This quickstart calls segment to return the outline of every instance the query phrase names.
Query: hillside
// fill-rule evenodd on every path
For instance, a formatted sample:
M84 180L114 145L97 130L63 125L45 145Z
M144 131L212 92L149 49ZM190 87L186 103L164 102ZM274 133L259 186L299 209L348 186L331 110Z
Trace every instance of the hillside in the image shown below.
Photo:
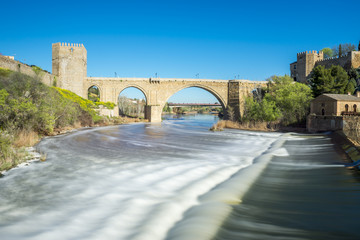
M120 119L110 119L106 117L99 116L95 110L98 104L82 98L71 92L63 89L53 87L49 87L42 83L39 79L8 70L0 68L0 171L9 169L15 166L25 159L26 155L24 147L33 145L43 136L54 135L67 129L75 128L97 124L104 124L109 122L116 123L120 123ZM115 106L111 103L100 103L110 108Z

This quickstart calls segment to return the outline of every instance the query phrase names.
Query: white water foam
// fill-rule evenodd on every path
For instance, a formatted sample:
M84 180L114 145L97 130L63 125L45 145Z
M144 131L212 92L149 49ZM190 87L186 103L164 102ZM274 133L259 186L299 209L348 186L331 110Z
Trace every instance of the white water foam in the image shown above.
M48 138L39 146L48 153L49 160L13 174L12 178L0 179L1 192L0 197L1 204L0 213L0 236L5 239L140 239L164 239L175 225L175 232L180 230L175 224L183 219L193 222L197 225L187 224L185 233L202 227L202 221L207 224L206 229L216 229L226 216L231 204L240 202L239 193L245 193L259 173L265 167L268 160L258 158L280 135L226 131L222 133L201 132L194 130L190 132L175 132L170 125L171 139L160 137L163 130L154 125L135 136L130 135L134 130L139 131L142 125L136 126L123 126L118 130L114 127L103 130L93 129L55 138ZM285 154L281 149L273 154Z
M287 150L281 147L290 134L285 134L278 140L272 144L265 153L255 159L254 164L246 168L240 170L229 179L220 184L210 191L199 198L200 203L186 212L183 220L176 224L174 228L170 230L167 239L174 239L178 240L187 239L195 239L199 240L212 239L215 235L221 225L230 213L231 211L231 205L240 204L243 197L256 180L261 173L267 166L273 156L288 156ZM206 226L206 228L201 228L201 226Z

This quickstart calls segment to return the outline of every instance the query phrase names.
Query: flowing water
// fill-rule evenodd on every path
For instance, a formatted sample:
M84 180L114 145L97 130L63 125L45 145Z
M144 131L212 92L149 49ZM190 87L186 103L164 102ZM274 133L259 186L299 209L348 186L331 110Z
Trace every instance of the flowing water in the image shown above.
M222 132L209 132L209 128L217 119L212 115L198 116L175 120L166 120L159 124L137 124L85 129L65 135L44 139L36 148L47 155L47 160L9 171L0 180L0 240L21 239L47 240L66 239L210 239L360 239L358 231L359 221L360 185L355 175L342 167L330 139L324 136L301 136L293 134L251 132L235 130L226 130Z

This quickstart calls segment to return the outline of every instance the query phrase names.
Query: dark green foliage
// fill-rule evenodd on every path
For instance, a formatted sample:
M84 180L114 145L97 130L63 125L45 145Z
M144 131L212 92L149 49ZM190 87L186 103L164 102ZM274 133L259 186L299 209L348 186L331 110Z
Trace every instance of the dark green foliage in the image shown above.
M323 66L318 66L314 68L311 74L309 81L309 86L311 87L314 97L316 97L324 93L347 94L349 91L352 95L356 87L356 81L351 80L351 78L349 82L349 75L342 67L334 64L331 68L327 69Z
M341 57L342 55L342 50L341 45L340 43L338 50L338 56Z

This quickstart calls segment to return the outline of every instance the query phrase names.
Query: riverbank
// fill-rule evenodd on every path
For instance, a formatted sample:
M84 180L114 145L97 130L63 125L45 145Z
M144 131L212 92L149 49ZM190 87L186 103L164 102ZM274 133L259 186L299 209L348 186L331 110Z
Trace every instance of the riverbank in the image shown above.
M228 120L221 120L213 125L210 129L212 131L221 131L225 128L244 130L254 131L275 132L291 132L302 133L306 133L306 128L296 127L290 127L286 126L286 127L282 126L278 123L256 122L251 122L241 123Z
M55 128L53 132L45 135L41 135L35 132L31 131L23 131L19 133L15 140L13 148L10 150L13 152L12 157L17 159L9 159L5 161L0 164L0 178L8 171L19 166L28 165L28 163L35 161L46 161L46 155L35 151L35 147L43 138L51 136L55 136L65 134L83 128L108 126L126 124L134 123L139 122L147 122L146 119L133 118L127 117L117 117L115 118L104 118L104 120L94 124L88 126L84 126L79 123L70 126L66 126L61 128Z

